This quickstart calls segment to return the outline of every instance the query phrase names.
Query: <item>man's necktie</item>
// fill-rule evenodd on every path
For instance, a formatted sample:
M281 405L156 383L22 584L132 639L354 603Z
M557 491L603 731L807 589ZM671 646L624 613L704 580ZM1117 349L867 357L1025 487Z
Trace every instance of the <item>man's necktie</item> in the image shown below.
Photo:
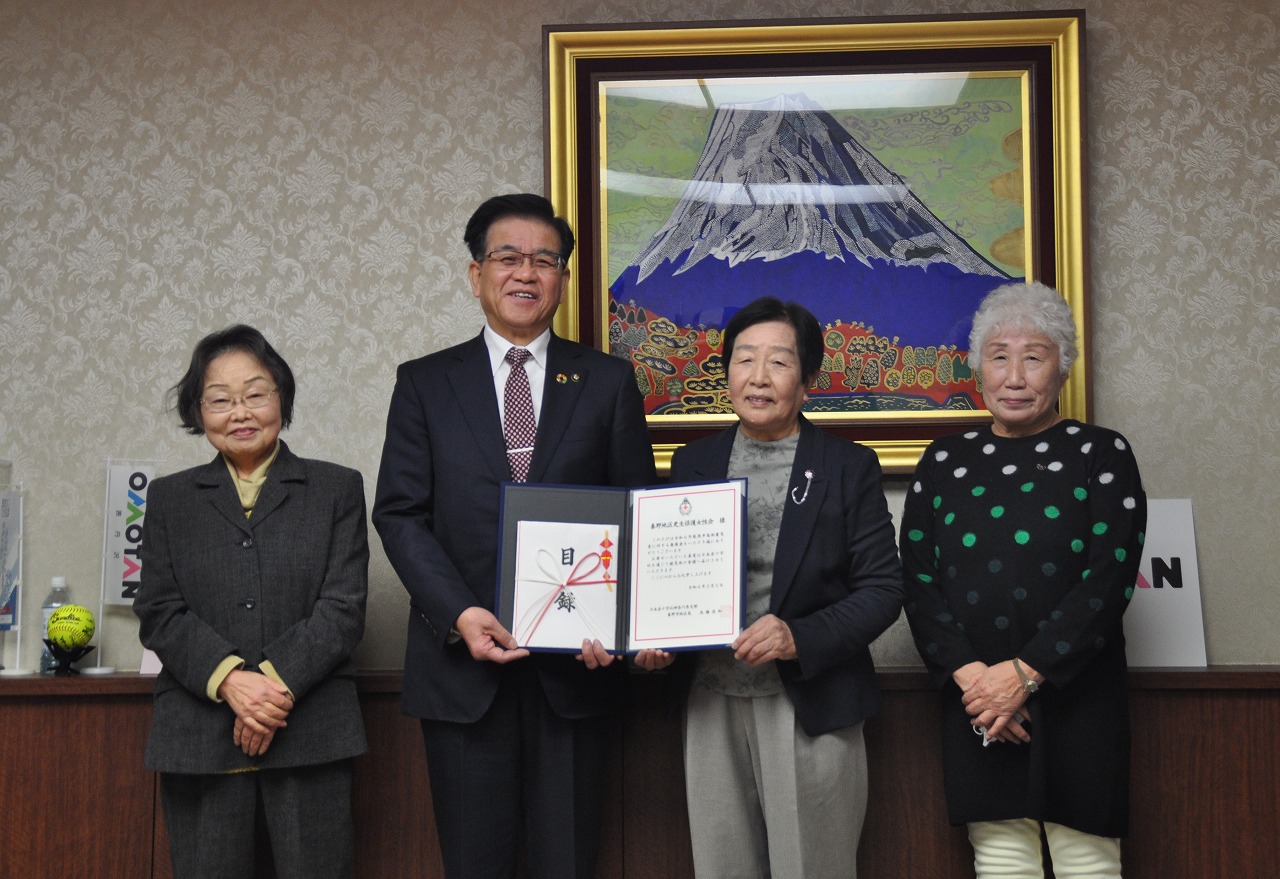
M529 381L523 364L532 356L527 349L513 347L507 352L505 360L511 365L504 392L504 429L508 458L513 480L517 482L526 482L531 461L536 433L536 423Z

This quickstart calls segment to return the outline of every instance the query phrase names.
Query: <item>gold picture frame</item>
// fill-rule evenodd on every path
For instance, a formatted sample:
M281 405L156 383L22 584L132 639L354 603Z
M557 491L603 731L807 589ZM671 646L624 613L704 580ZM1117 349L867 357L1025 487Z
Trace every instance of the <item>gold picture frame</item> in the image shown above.
M708 156L743 147L711 140L713 130L739 130L741 123L716 125L719 113L785 113L800 105L800 119L817 119L838 137L835 152L878 170L839 191L888 187L919 204L913 215L937 218L942 238L958 241L945 275L932 263L909 277L952 286L903 285L903 260L809 259L820 267L851 273L810 285L789 282L780 298L800 300L818 315L828 331L827 388L817 388L805 414L823 427L875 448L886 472L911 472L927 443L940 434L990 422L957 343L968 334L945 310L969 307L995 283L1033 277L1059 289L1072 308L1080 339L1080 358L1061 394L1060 409L1068 417L1088 420L1090 371L1083 164L1082 12L760 23L545 27L547 195L578 233L579 246L570 261L571 283L555 320L558 334L633 357L660 466L680 444L733 422L715 383L716 314L728 314L751 289L769 290L787 261L719 255L693 268L686 248L680 269L643 289L635 282L685 244L676 213L731 198L718 176L714 197L690 197L693 185L708 186ZM748 197L782 192L771 204L793 212L812 192L788 185L766 187L757 180ZM883 283L883 315L867 296L852 305L844 286L855 292ZM902 290L943 298L946 308L909 304ZM648 241L647 257L624 265ZM915 176L888 168L893 162L912 169Z

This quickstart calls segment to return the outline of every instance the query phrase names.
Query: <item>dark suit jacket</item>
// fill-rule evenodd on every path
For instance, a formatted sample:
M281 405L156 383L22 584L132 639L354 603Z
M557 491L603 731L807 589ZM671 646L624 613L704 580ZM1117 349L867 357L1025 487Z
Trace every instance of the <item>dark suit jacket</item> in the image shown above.
M362 478L356 470L296 456L283 444L247 520L223 458L152 482L149 488L139 591L134 605L143 645L155 651L164 666L157 680L152 727L145 758L148 768L163 772L212 773L254 765L275 768L323 763L364 753L366 745L350 655L362 638L367 587L368 546ZM209 678L223 658L235 653L252 669L268 659L295 696L295 707L263 757L250 758L232 743L234 712L204 695Z
M786 502L775 555L769 611L788 624L794 638L799 659L776 663L802 729L811 736L853 725L879 712L881 699L868 646L898 618L903 598L902 575L895 544L895 533L882 488L879 461L872 450L823 433L802 417L798 445L789 483L796 499L804 494L809 470L813 476L804 503ZM725 479L737 426L678 449L672 461L672 482L692 482ZM682 660L672 668L674 691L679 697L687 692L694 663Z
M494 610L498 555L500 484L511 479L489 357L482 335L464 344L400 365L391 403L372 519L389 558L410 596L402 707L410 715L433 720L473 723L485 713L496 691L504 666L472 659L465 644L448 637L458 616L471 605ZM656 479L642 402L630 369L626 362L553 335L549 343L547 371L529 482L623 486L651 485ZM540 654L517 662L534 665L553 710L567 719L595 716L607 711L623 685L624 663L591 672L571 656Z

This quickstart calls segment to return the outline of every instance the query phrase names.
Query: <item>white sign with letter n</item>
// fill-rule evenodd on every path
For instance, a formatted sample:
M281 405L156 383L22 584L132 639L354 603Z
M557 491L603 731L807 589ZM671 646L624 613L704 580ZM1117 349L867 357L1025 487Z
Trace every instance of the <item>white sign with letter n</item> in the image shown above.
M1128 666L1133 667L1204 667L1207 663L1191 499L1149 500L1146 539L1138 580L1130 606L1124 618Z

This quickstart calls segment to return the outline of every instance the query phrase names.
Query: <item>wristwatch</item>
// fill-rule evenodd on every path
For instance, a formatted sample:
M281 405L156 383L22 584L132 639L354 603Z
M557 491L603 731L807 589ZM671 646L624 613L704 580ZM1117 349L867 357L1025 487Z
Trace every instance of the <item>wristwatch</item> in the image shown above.
M1028 676L1024 670L1018 658L1014 656L1012 663L1024 689L1029 694L1035 694L1039 688L1039 683Z

